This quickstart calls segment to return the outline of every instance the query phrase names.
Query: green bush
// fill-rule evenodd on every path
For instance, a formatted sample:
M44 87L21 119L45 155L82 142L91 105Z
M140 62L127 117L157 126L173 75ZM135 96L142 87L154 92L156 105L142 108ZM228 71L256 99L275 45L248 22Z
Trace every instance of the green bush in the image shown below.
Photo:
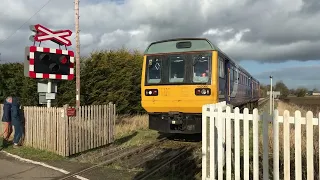
M131 114L144 112L140 102L140 88L141 73L143 58L143 54L137 51L130 52L129 50L123 48L118 50L104 50L91 53L89 57L81 58L81 105L102 104L106 104L111 101L117 105L117 113L124 114ZM9 63L7 64L0 64L0 100L4 100L8 95L20 97L22 105L38 105L37 80L25 77L23 74L23 63ZM56 98L52 103L53 106L61 106L65 104L75 105L75 77L73 81L58 81L58 92Z

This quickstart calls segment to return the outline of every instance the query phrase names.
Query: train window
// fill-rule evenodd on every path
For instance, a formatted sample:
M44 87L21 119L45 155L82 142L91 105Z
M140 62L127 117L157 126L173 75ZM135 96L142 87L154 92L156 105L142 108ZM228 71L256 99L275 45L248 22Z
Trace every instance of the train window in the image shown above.
M219 57L218 60L219 58L219 76L220 78L224 78L225 76L224 59L223 61L223 59Z
M244 84L244 76L245 75L241 74L241 84Z
M234 80L234 73L233 68L230 68L230 81L233 82Z
M169 81L172 82L182 82L184 81L185 69L185 61L182 56L171 56L170 59L170 77Z
M209 64L210 58L211 57L207 56L197 55L199 56L194 56L193 61L193 82L208 82L209 78Z
M234 68L233 70L234 80L237 84L238 83L237 74L237 72Z
M179 49L187 48L191 48L191 44L192 45L190 41L182 41L184 42L180 42L176 43L176 48Z
M161 79L161 67L162 63L160 59L156 58L151 58L147 60L148 67L147 82L150 83L160 83Z

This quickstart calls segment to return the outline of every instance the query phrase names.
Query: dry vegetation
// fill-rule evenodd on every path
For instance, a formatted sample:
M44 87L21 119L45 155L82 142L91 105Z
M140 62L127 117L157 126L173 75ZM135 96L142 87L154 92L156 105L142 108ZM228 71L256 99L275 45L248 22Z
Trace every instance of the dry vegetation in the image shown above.
M286 107L291 109L289 110L294 110L289 112L294 113L295 110L299 110L304 112L311 111L313 112L314 116L318 117L320 112L320 97L318 96L308 96L304 97L288 97L282 101L286 103L284 104L291 105Z
M294 179L295 173L295 128L294 124L290 124L290 168L291 172L290 173L291 179ZM306 113L308 110L302 107L300 107L294 104L290 104L278 101L277 106L280 116L283 116L284 111L288 109L290 116L294 116L294 112L297 110L301 112L301 117L306 117ZM306 151L306 129L305 125L301 125L301 145L302 167L302 172L303 176L302 179L306 179L307 172L306 163L307 158ZM319 126L314 126L314 142L313 140L314 146L314 173L315 177L319 177ZM283 157L284 153L283 148L284 141L283 134L283 125L281 122L279 125L279 138L280 172L280 178L283 178ZM268 130L269 138L269 150L270 158L272 158L273 151L273 132L272 125L270 125ZM263 148L262 150L263 137L261 131L260 142L260 148L259 150L262 157ZM273 169L273 163L272 159L269 162L270 169L272 175Z
M134 116L118 116L116 120L116 124L115 133L116 138L125 136L126 135L130 134L137 131L138 130L144 130L148 129L148 115L138 115Z
M137 115L133 116L118 116L116 121L115 134L115 140L116 138L115 144L117 144L123 146L138 146L151 143L155 141L159 136L158 132L153 130L150 130L148 126L148 115Z

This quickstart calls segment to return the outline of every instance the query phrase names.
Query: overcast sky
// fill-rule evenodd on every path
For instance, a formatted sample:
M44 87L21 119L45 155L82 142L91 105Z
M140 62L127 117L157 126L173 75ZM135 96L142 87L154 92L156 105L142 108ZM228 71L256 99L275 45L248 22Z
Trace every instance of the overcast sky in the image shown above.
M216 44L224 51L239 62L245 68L263 83L268 83L270 74L274 75L274 81L283 80L291 89L300 86L304 86L312 89L316 87L320 89L320 77L319 73L320 63L320 0L314 0L187 0L80 0L80 29L81 55L88 55L92 50L118 48L123 46L132 49L144 50L150 42L169 38L188 37L206 37ZM38 23L53 29L70 29L74 32L74 5L73 0L51 0L40 12L33 16L49 0L0 0L0 50L2 63L6 62L23 61L24 47L32 45L28 38L32 33L29 29L29 25ZM54 43L42 43L42 46L57 47ZM74 33L71 39L75 45ZM70 48L74 50L74 45Z

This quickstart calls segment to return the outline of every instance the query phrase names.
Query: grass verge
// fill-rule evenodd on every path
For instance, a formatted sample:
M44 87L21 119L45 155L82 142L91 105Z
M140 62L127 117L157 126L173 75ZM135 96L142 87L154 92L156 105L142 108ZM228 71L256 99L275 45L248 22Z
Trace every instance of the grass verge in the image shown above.
M115 131L115 144L123 146L139 146L145 144L151 143L157 139L159 135L157 131L155 131L148 129L148 115L136 115L134 116L121 116L117 117Z
M58 155L54 153L43 150L36 149L31 147L22 146L16 149L11 145L10 145L7 147L2 149L5 151L12 154L20 156L20 157L29 159L37 161L50 161L61 160L65 160L66 158L62 156ZM2 142L2 138L0 138L1 143ZM1 145L2 147L2 144Z

